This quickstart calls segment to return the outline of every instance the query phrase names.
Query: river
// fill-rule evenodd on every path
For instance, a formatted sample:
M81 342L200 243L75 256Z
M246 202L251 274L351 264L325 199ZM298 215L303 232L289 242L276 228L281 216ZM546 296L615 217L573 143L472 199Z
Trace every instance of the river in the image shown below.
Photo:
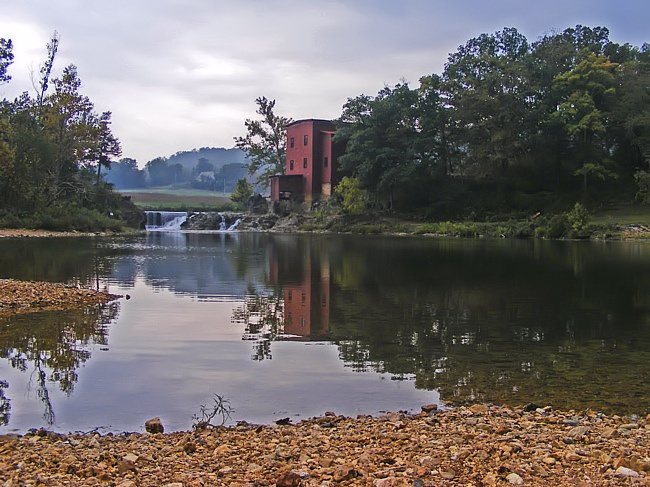
M345 415L372 414L390 410L418 411L421 404L460 404L478 401L514 405L530 403L582 410L587 408L626 415L647 414L650 403L650 246L642 243L438 239L411 237L154 232L141 236L103 238L0 239L0 278L60 281L129 296L98 309L28 314L0 321L0 433L21 432L35 426L61 431L142 431L145 420L159 415L168 431L188 429L218 395L234 410L226 421L268 422L287 417L296 422L329 410Z

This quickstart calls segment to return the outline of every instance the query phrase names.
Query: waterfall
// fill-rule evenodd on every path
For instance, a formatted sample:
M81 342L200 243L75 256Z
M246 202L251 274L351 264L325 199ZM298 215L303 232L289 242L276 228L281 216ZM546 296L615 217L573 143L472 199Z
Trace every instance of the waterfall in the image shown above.
M227 228L227 231L235 231L241 222L241 218L237 218L235 222Z
M148 231L176 231L181 229L181 225L187 220L188 214L187 212L155 211L145 211L146 221L145 229Z

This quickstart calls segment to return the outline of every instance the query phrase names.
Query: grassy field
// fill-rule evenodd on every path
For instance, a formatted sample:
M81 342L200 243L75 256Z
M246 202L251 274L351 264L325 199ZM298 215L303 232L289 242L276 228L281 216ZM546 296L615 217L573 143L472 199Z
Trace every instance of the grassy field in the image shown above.
M190 189L148 188L147 189L129 190L119 191L122 195L131 197L131 200L139 207L145 210L222 210L232 206L232 202L228 193L215 192L202 190Z
M596 224L609 224L628 225L639 224L647 226L650 226L650 205L640 205L636 206L629 206L612 208L601 212L595 212L591 217L590 222Z

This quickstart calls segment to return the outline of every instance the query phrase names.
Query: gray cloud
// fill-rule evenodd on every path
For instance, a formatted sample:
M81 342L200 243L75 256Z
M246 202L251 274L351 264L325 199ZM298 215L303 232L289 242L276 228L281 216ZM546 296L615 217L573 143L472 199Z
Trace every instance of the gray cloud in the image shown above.
M83 83L83 92L95 103L97 111L113 111L113 132L121 139L125 156L135 157L141 165L154 157L202 146L233 146L233 137L244 133L244 120L255 116L254 98L263 95L277 100L277 113L294 118L338 116L347 97L375 93L385 85L405 79L414 85L423 74L440 73L449 53L473 36L514 25L532 41L547 31L563 29L577 24L609 26L614 41L643 44L650 5L641 0L623 0L613 5L607 0L548 1L533 4L522 0L445 2L429 0L331 0L327 1L271 0L161 0L154 2L118 0L107 2L80 0L22 0L3 7L0 36L14 39L16 60L11 71L13 83L0 87L0 96L10 97L31 88L28 71L42 61L49 36L56 29L62 36L57 68L76 63Z

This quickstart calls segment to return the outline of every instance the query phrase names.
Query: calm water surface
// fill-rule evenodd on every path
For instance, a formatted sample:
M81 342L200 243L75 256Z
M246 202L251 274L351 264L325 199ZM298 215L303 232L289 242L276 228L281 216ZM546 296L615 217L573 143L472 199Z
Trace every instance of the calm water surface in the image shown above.
M650 246L636 243L446 240L418 238L172 233L116 238L5 239L0 241L0 278L63 281L130 296L99 309L29 314L0 321L0 434L42 426L59 431L141 431L145 419L159 415L168 430L188 429L201 406L210 404L215 393L228 399L233 410L232 421L267 422L289 416L295 421L331 410L348 415L394 410L417 410L424 403L483 401L510 404L531 402L565 408L591 408L623 414L646 414L650 407Z

